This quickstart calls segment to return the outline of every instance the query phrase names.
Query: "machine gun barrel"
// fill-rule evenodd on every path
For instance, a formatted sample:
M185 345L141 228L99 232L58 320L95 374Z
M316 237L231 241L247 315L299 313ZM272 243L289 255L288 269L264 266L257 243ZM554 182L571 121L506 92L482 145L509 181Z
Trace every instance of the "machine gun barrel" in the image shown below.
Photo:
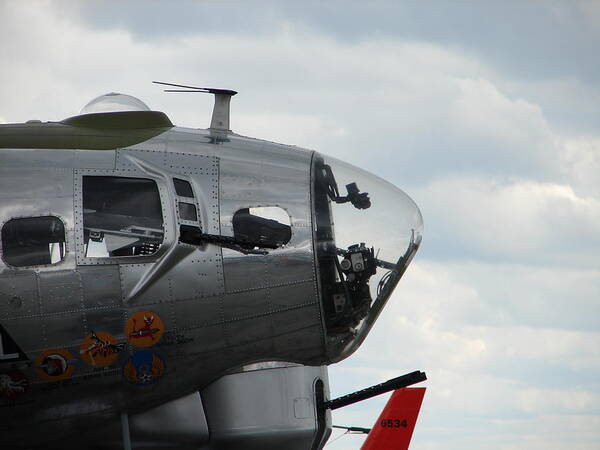
M411 373L394 378L387 381L335 399L324 402L320 405L322 409L327 409L334 410L387 392L412 385L427 379L426 374L420 371L416 371Z

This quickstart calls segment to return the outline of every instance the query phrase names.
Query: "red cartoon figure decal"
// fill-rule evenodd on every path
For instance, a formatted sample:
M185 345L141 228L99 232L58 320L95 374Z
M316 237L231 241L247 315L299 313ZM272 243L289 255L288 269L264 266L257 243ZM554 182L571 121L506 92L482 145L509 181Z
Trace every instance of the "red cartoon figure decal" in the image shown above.
M127 320L125 328L125 335L131 344L138 347L149 347L157 343L161 338L164 332L164 324L160 317L155 313L147 311L141 311L134 314Z
M14 400L22 396L28 391L30 384L26 376L19 370L14 369L4 373L0 373L0 396L7 398L9 400Z

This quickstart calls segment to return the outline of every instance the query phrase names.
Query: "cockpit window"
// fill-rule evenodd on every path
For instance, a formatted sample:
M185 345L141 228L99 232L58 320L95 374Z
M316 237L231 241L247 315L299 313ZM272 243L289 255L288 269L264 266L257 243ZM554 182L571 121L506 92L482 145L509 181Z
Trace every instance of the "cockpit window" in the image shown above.
M17 267L55 264L63 260L65 255L65 230L62 221L55 217L49 216L22 218L9 220L2 228L2 236L3 258L7 264Z
M163 240L164 232L162 211L158 189L156 183L150 179L103 176L83 176L83 217L85 252L85 257L113 257L150 255L156 252Z
M244 208L237 211L233 217L234 239L256 243L258 247L276 248L287 244L291 238L291 222L288 213L280 207L258 207L254 208Z
M176 192L177 195L183 197L194 198L193 190L189 182L185 180L174 178L173 181Z
M179 202L179 215L181 220L193 221L197 221L197 213L195 205L189 203L183 202Z

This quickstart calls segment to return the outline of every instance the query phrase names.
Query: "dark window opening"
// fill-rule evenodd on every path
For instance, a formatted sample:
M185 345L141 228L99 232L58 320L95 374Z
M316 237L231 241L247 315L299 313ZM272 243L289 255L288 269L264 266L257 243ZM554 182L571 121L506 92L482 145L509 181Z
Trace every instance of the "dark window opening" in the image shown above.
M246 208L238 210L233 217L233 223L234 237L239 240L243 240L256 243L260 246L280 247L288 243L291 238L291 224L289 216L286 211L278 207L261 207L259 208Z
M62 221L55 217L46 216L28 218L12 219L5 223L2 229L2 236L3 256L6 263L13 266L29 266L53 264L63 261L65 254L65 230Z
M164 233L161 201L156 183L149 179L102 176L83 176L83 214L85 257L146 256L156 252L163 240Z
M192 187L188 181L176 178L174 178L173 181L176 193L179 196L191 198L194 198Z
M179 213L180 219L184 220L193 221L197 221L197 214L195 205L188 203L183 202L179 202Z

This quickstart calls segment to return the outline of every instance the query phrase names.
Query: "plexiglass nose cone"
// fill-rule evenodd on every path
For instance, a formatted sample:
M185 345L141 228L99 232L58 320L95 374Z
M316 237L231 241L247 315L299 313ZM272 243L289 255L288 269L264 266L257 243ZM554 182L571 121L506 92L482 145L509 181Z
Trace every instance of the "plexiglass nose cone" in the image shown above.
M421 242L423 227L422 216L415 202L400 189L388 182L364 170L330 157L316 155L313 164L313 203L315 222L315 243L320 285L320 291L331 354L342 359L352 353L364 339L413 257Z

